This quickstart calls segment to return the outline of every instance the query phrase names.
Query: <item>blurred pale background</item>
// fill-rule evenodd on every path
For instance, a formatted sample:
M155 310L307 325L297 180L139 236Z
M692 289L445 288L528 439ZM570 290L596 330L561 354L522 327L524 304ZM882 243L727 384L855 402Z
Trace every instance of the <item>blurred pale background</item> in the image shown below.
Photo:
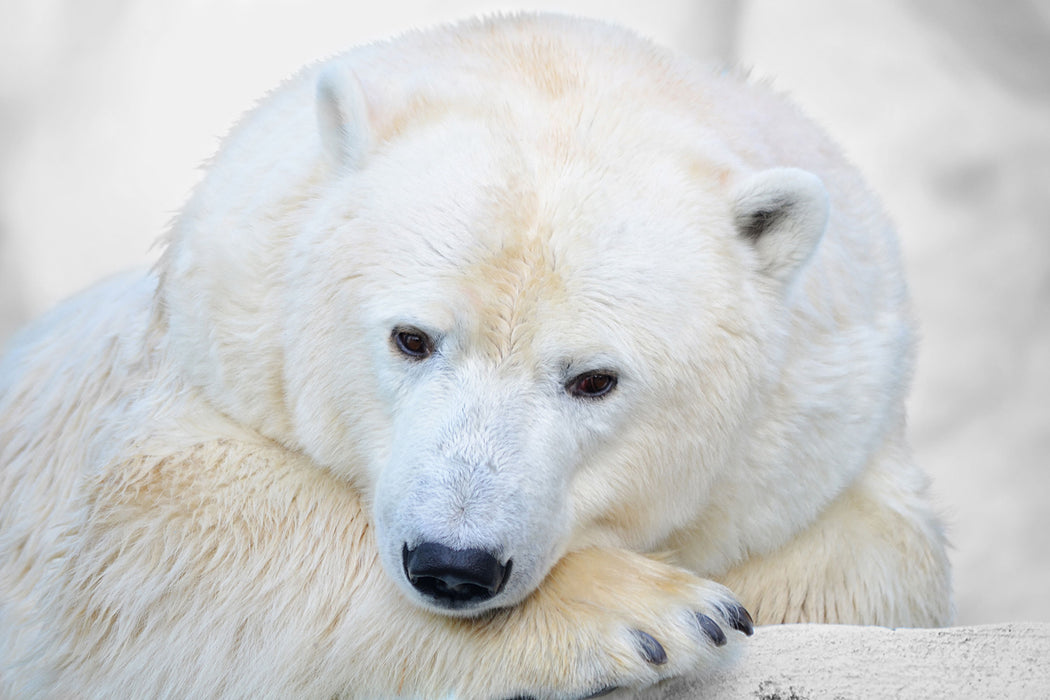
M933 475L936 498L950 521L960 624L1050 619L1050 310L1050 4L1039 0L803 0L701 1L695 0L588 0L515 4L476 0L392 0L368 5L330 0L92 0L0 0L0 343L21 323L104 274L154 259L150 246L176 211L226 128L263 93L304 63L407 28L494 10L554 9L615 20L702 59L739 62L788 92L835 136L868 177L899 224L924 338L911 408L913 440L918 459Z

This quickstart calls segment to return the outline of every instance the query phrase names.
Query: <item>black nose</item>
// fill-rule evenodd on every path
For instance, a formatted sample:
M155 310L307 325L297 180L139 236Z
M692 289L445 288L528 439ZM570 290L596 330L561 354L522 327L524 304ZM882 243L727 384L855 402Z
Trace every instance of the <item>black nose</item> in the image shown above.
M406 576L416 590L438 602L450 605L479 602L489 599L499 593L510 574L512 561L503 566L494 555L482 549L452 549L434 542L423 542L413 549L403 546L403 564Z

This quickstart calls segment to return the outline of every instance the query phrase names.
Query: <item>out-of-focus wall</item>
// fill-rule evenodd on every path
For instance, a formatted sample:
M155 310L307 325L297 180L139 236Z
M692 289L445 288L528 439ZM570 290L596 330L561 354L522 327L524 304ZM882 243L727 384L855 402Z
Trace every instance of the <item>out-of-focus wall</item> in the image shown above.
M553 9L617 20L695 57L741 61L789 92L845 146L899 222L924 338L911 409L917 458L934 474L934 491L952 523L960 623L1050 618L1050 511L1041 501L1050 490L1050 420L1044 396L1050 393L1050 196L1050 9L1038 0L943 0L791 1L582 0L511 5L477 0L392 0L367 9L334 0L216 0L165 4L140 0L4 0L0 36L0 342L27 319L107 273L153 260L152 244L182 202L225 129L262 94L302 64L348 46L413 27L494 10Z

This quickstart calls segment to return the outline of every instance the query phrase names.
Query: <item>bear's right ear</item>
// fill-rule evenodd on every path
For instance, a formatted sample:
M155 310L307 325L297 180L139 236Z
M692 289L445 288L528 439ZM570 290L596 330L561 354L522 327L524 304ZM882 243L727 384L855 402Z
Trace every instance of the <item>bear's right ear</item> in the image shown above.
M350 68L338 62L333 62L323 68L317 83L316 96L316 112L322 147L329 160L338 167L352 169L360 165L371 143L371 134L367 104L360 83Z
M757 173L737 187L733 196L733 216L738 233L756 248L765 274L786 284L811 256L825 231L829 215L829 196L821 180L810 172L794 168L774 168Z

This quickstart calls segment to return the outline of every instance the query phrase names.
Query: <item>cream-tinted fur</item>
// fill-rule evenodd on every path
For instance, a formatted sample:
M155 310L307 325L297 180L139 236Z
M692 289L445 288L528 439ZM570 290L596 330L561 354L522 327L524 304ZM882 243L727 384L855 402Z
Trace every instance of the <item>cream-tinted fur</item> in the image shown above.
M904 438L904 400L911 372L912 329L895 239L875 200L826 138L781 98L733 75L706 71L613 27L559 17L518 17L467 24L364 47L301 74L270 96L231 134L177 223L156 271L114 278L58 308L16 337L0 368L0 697L572 697L712 668L732 654L744 628L725 583L761 623L811 621L940 626L952 618L944 540ZM515 565L504 590L475 610L442 611L408 584L400 562L402 546L429 539L497 551ZM565 387L588 370L616 374L616 389L598 399L574 397ZM411 361L392 344L392 333L407 326L434 339L434 353ZM723 627L728 643L697 623L699 612Z

